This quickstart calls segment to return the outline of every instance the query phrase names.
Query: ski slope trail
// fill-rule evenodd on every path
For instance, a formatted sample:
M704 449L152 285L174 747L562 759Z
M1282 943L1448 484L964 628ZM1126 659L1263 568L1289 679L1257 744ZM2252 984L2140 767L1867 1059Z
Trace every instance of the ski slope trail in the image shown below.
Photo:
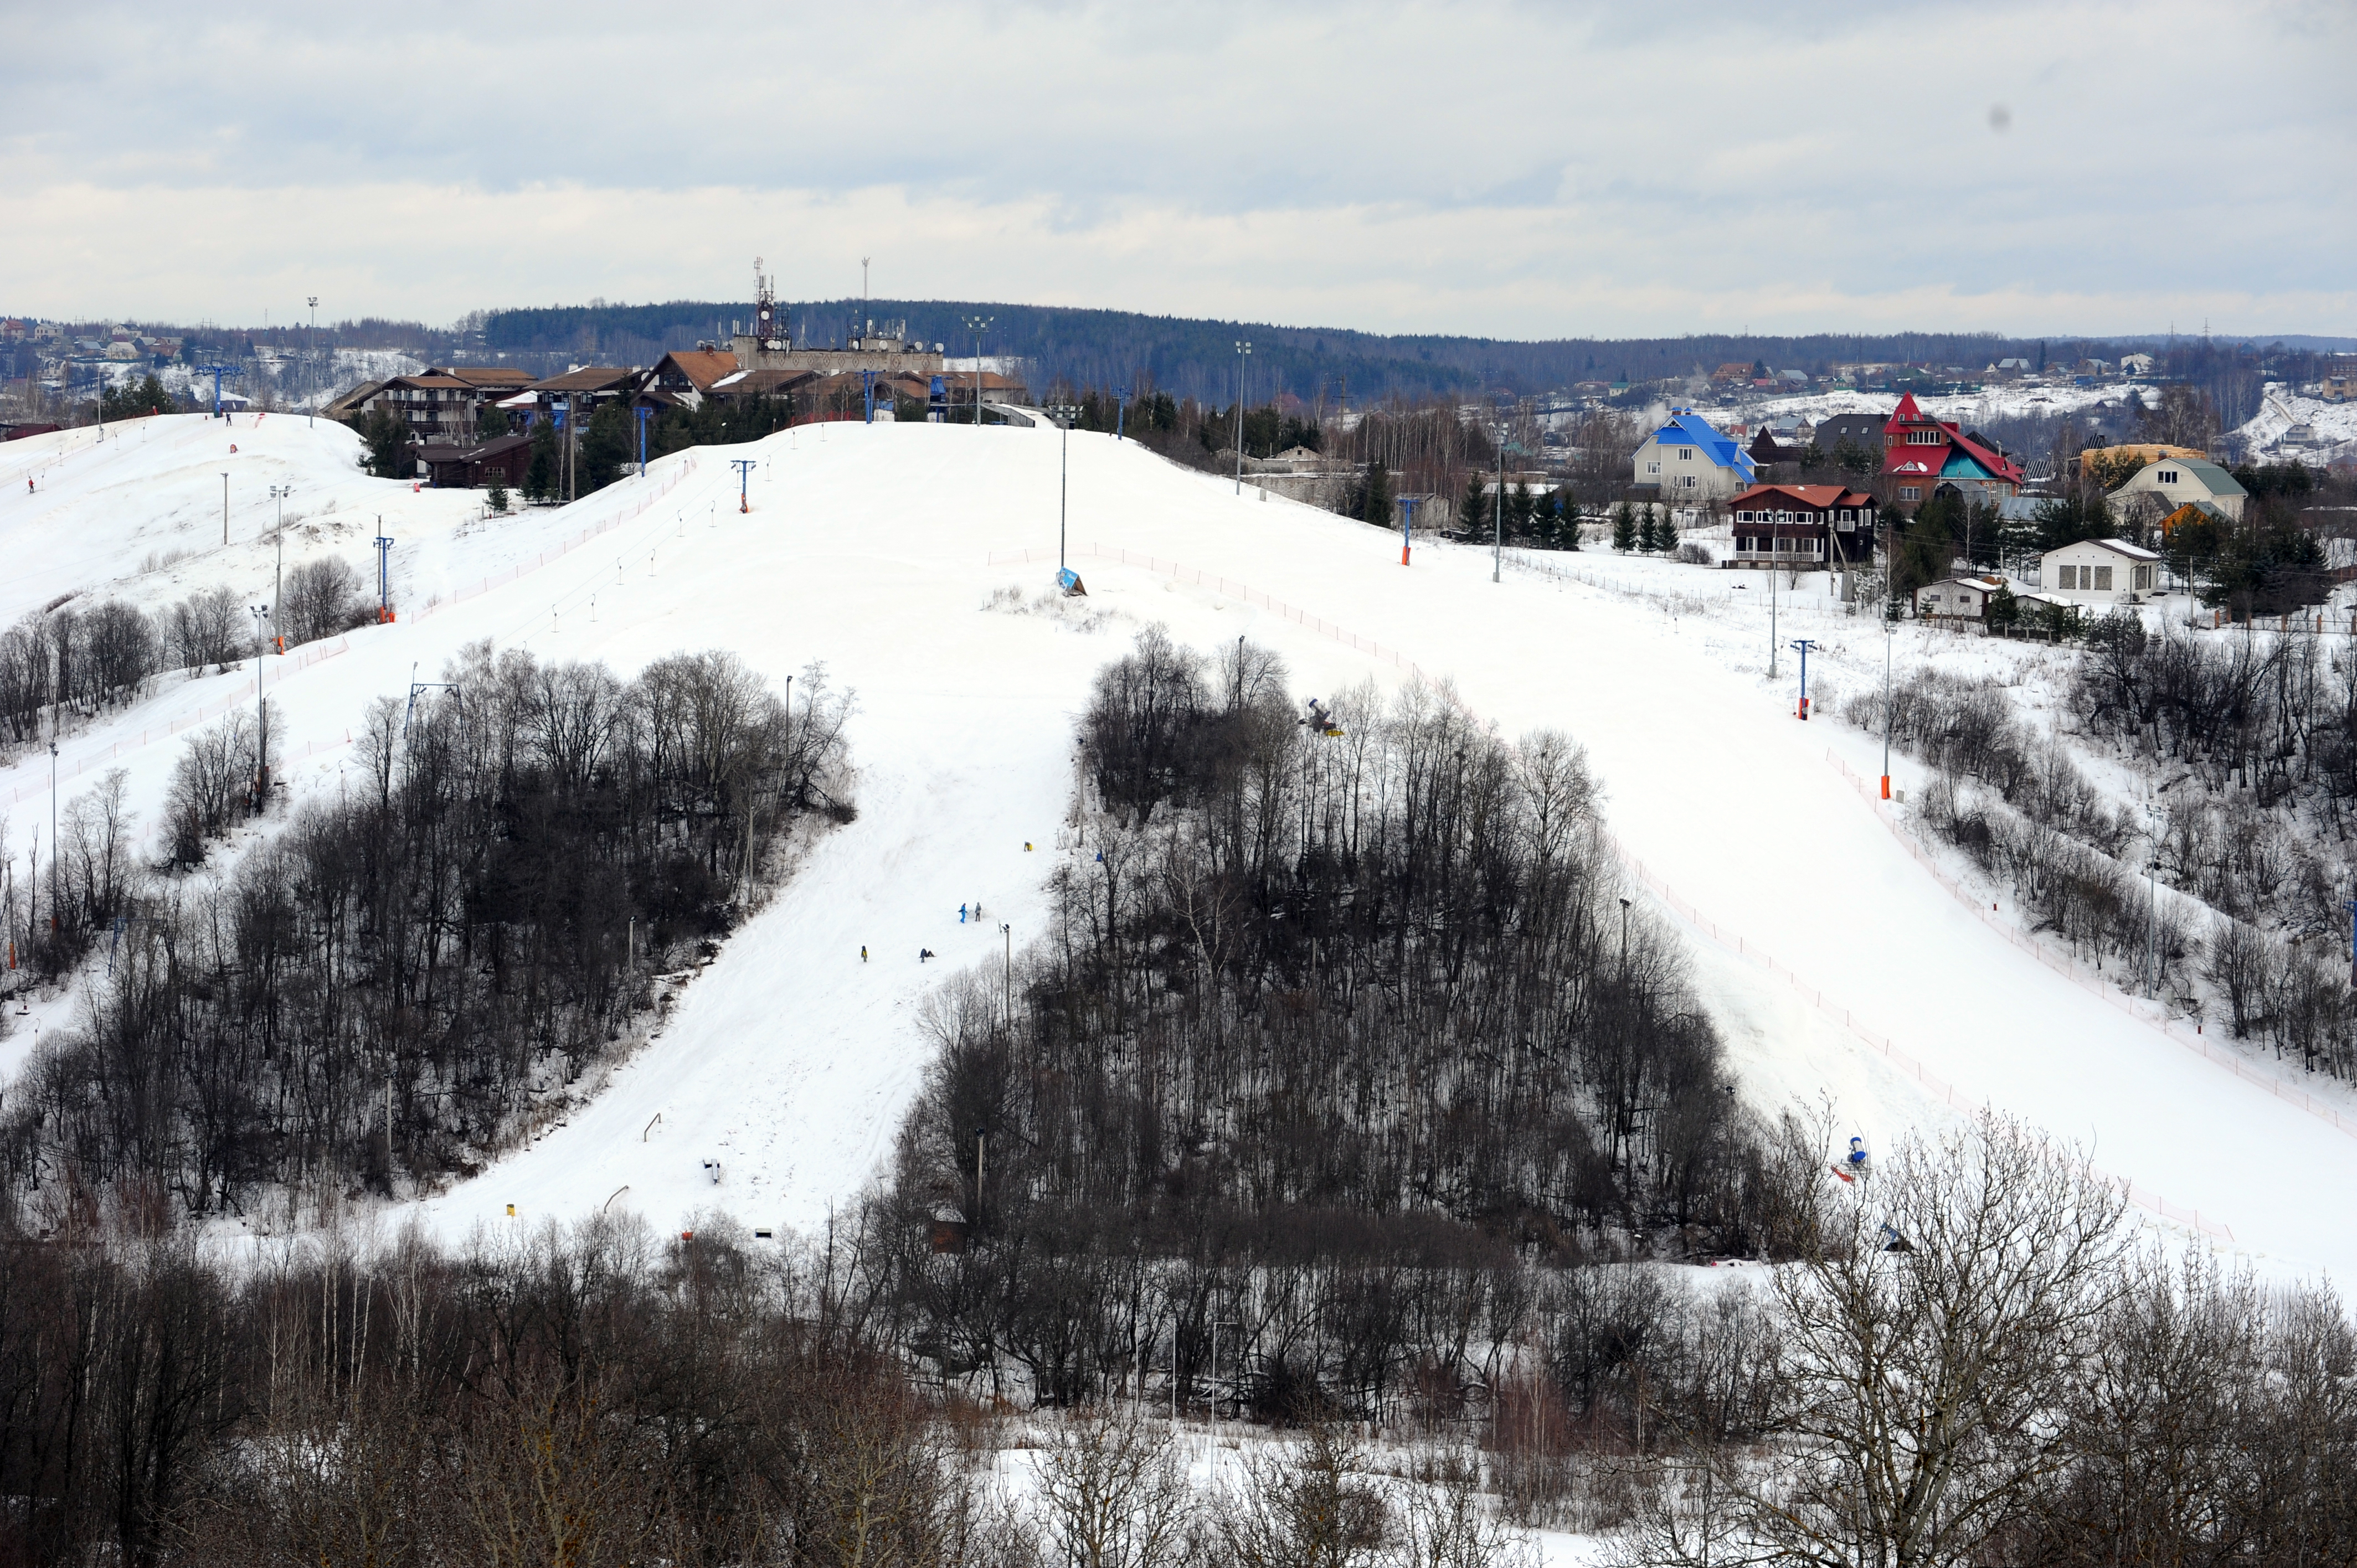
M1866 762L1860 736L1792 717L1792 671L1772 683L1727 649L1727 628L1749 639L1749 603L1707 622L1512 563L1495 583L1488 551L1420 543L1403 569L1396 536L1183 469L1104 436L1070 437L1070 561L1088 584L1087 600L993 606L998 589L1039 595L1055 572L1060 435L1050 428L806 426L742 449L684 454L573 507L439 535L433 557L394 566L401 623L351 633L346 651L264 681L286 710L300 789L335 788L340 743L371 696L400 697L464 643L485 637L550 658L604 658L624 673L676 649L732 648L778 684L815 659L859 698L851 731L860 817L819 837L790 880L682 993L662 1027L565 1124L416 1208L437 1231L624 1208L668 1227L724 1208L749 1225L809 1230L878 1174L932 1052L921 1022L926 996L962 971L995 980L1006 920L1018 947L1040 933L1071 781L1073 725L1095 671L1151 622L1205 650L1245 635L1283 652L1301 698L1358 683L1443 678L1505 732L1558 727L1587 747L1623 851L1688 911L1698 988L1724 1031L1748 1097L1765 1108L1829 1094L1846 1125L1878 1146L1986 1102L2088 1146L2100 1165L2280 1275L2357 1270L2357 1235L2341 1199L2357 1177L2357 1139L2168 1038L2006 940L1938 884L1826 758L1828 746ZM156 704L237 692L237 673L184 684L70 743L93 748L156 730ZM176 746L146 741L119 754L145 822L153 822ZM1874 626L1818 615L1810 634L1878 647ZM42 778L29 758L0 775L0 802ZM734 456L755 457L750 513L737 513ZM1695 568L1683 580L1727 600L1727 576ZM1875 1048L1882 1036L1945 1088ZM0 1072L22 1058L23 1036L0 1044ZM986 918L961 926L957 907L981 899Z
M283 516L285 568L330 553L347 558L375 593L373 538L393 536L395 580L438 559L448 540L482 518L482 497L476 491L418 489L407 481L373 478L360 468L365 451L354 432L338 422L283 413L243 414L221 422L200 415L161 415L71 430L0 444L0 537L6 542L8 569L0 575L0 625L72 593L81 605L115 597L151 610L200 589L228 585L248 603L270 604L281 558L276 530Z

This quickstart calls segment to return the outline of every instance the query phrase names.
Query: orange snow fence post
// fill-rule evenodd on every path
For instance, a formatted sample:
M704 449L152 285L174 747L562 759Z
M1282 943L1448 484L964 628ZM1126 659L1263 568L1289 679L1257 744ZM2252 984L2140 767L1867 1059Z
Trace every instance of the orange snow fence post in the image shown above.
M1889 776L1884 775L1880 777L1881 792L1881 799L1888 800L1891 798L1890 780Z

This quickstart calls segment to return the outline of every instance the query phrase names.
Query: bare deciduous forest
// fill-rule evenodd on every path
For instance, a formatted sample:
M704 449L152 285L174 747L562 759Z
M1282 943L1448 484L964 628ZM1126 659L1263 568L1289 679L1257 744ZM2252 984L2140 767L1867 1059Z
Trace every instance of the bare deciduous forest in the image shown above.
M169 795L166 870L135 865L119 777L70 803L61 856L16 893L7 919L39 972L62 973L106 944L83 1022L42 1044L9 1092L0 1124L0 1178L57 1232L91 1194L127 1186L151 1190L188 1217L266 1212L272 1198L364 1186L390 1195L468 1171L548 1113L652 1017L656 975L707 950L734 926L803 824L848 818L847 700L813 667L783 696L732 654L674 654L624 682L601 664L547 664L477 645L409 705L381 698L365 714L341 789L305 802L263 843L217 869L204 864L219 838L270 806L268 724L241 710L186 742Z

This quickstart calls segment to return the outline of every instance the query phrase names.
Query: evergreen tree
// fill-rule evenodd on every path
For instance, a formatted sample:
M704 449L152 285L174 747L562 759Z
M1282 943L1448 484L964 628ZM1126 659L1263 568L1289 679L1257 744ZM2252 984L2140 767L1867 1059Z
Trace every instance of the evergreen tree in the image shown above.
M1469 537L1487 522L1488 501L1482 479L1477 473L1469 477L1465 492L1459 505L1458 525L1460 532Z
M1638 530L1638 542L1640 551L1648 554L1661 549L1659 528L1653 504L1648 501L1644 506Z
M630 412L618 399L596 408L582 436L577 456L579 466L576 495L586 495L615 481L633 456Z
M1361 514L1361 520L1387 529L1394 521L1395 500L1392 480L1384 465L1379 460L1372 465L1365 484Z
M509 494L503 475L495 469L490 478L487 490L487 502L489 510L495 514L507 512L509 506Z
M1561 519L1557 530L1560 548L1576 553L1582 548L1580 529L1581 514L1578 503L1567 496L1561 502Z
M544 501L552 496L556 480L558 452L553 418L543 418L535 422L532 433L531 456L522 489L527 500L536 502Z
M179 412L179 404L151 371L142 381L127 383L119 389L110 387L102 389L101 404L105 418L114 420Z
M415 463L412 455L412 435L405 419L381 403L371 413L360 432L368 451L367 470L377 478L404 480L414 476Z
M1616 506L1612 514L1612 546L1616 552L1626 553L1637 545L1638 527L1635 510L1631 504L1624 499Z
M1518 481L1507 490L1505 501L1504 531L1507 538L1519 541L1527 538L1531 532L1534 509L1531 493L1523 484Z
M1529 529L1532 540L1542 549L1555 548L1556 532L1557 499L1553 491L1541 491L1532 498Z
M1679 545L1680 532L1674 510L1664 506L1658 520L1656 530L1656 548L1665 555L1674 554Z

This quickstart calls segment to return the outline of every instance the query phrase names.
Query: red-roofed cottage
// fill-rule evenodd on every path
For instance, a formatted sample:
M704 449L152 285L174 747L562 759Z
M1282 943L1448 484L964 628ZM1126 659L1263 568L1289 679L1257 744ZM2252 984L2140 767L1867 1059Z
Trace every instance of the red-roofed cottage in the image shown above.
M1905 394L1884 428L1885 457L1882 473L1895 502L1908 510L1938 494L1951 494L1966 502L1984 501L1992 504L2018 496L2024 475L2018 465L1984 439L1962 432L1955 424L1940 421L1921 412L1912 393Z

